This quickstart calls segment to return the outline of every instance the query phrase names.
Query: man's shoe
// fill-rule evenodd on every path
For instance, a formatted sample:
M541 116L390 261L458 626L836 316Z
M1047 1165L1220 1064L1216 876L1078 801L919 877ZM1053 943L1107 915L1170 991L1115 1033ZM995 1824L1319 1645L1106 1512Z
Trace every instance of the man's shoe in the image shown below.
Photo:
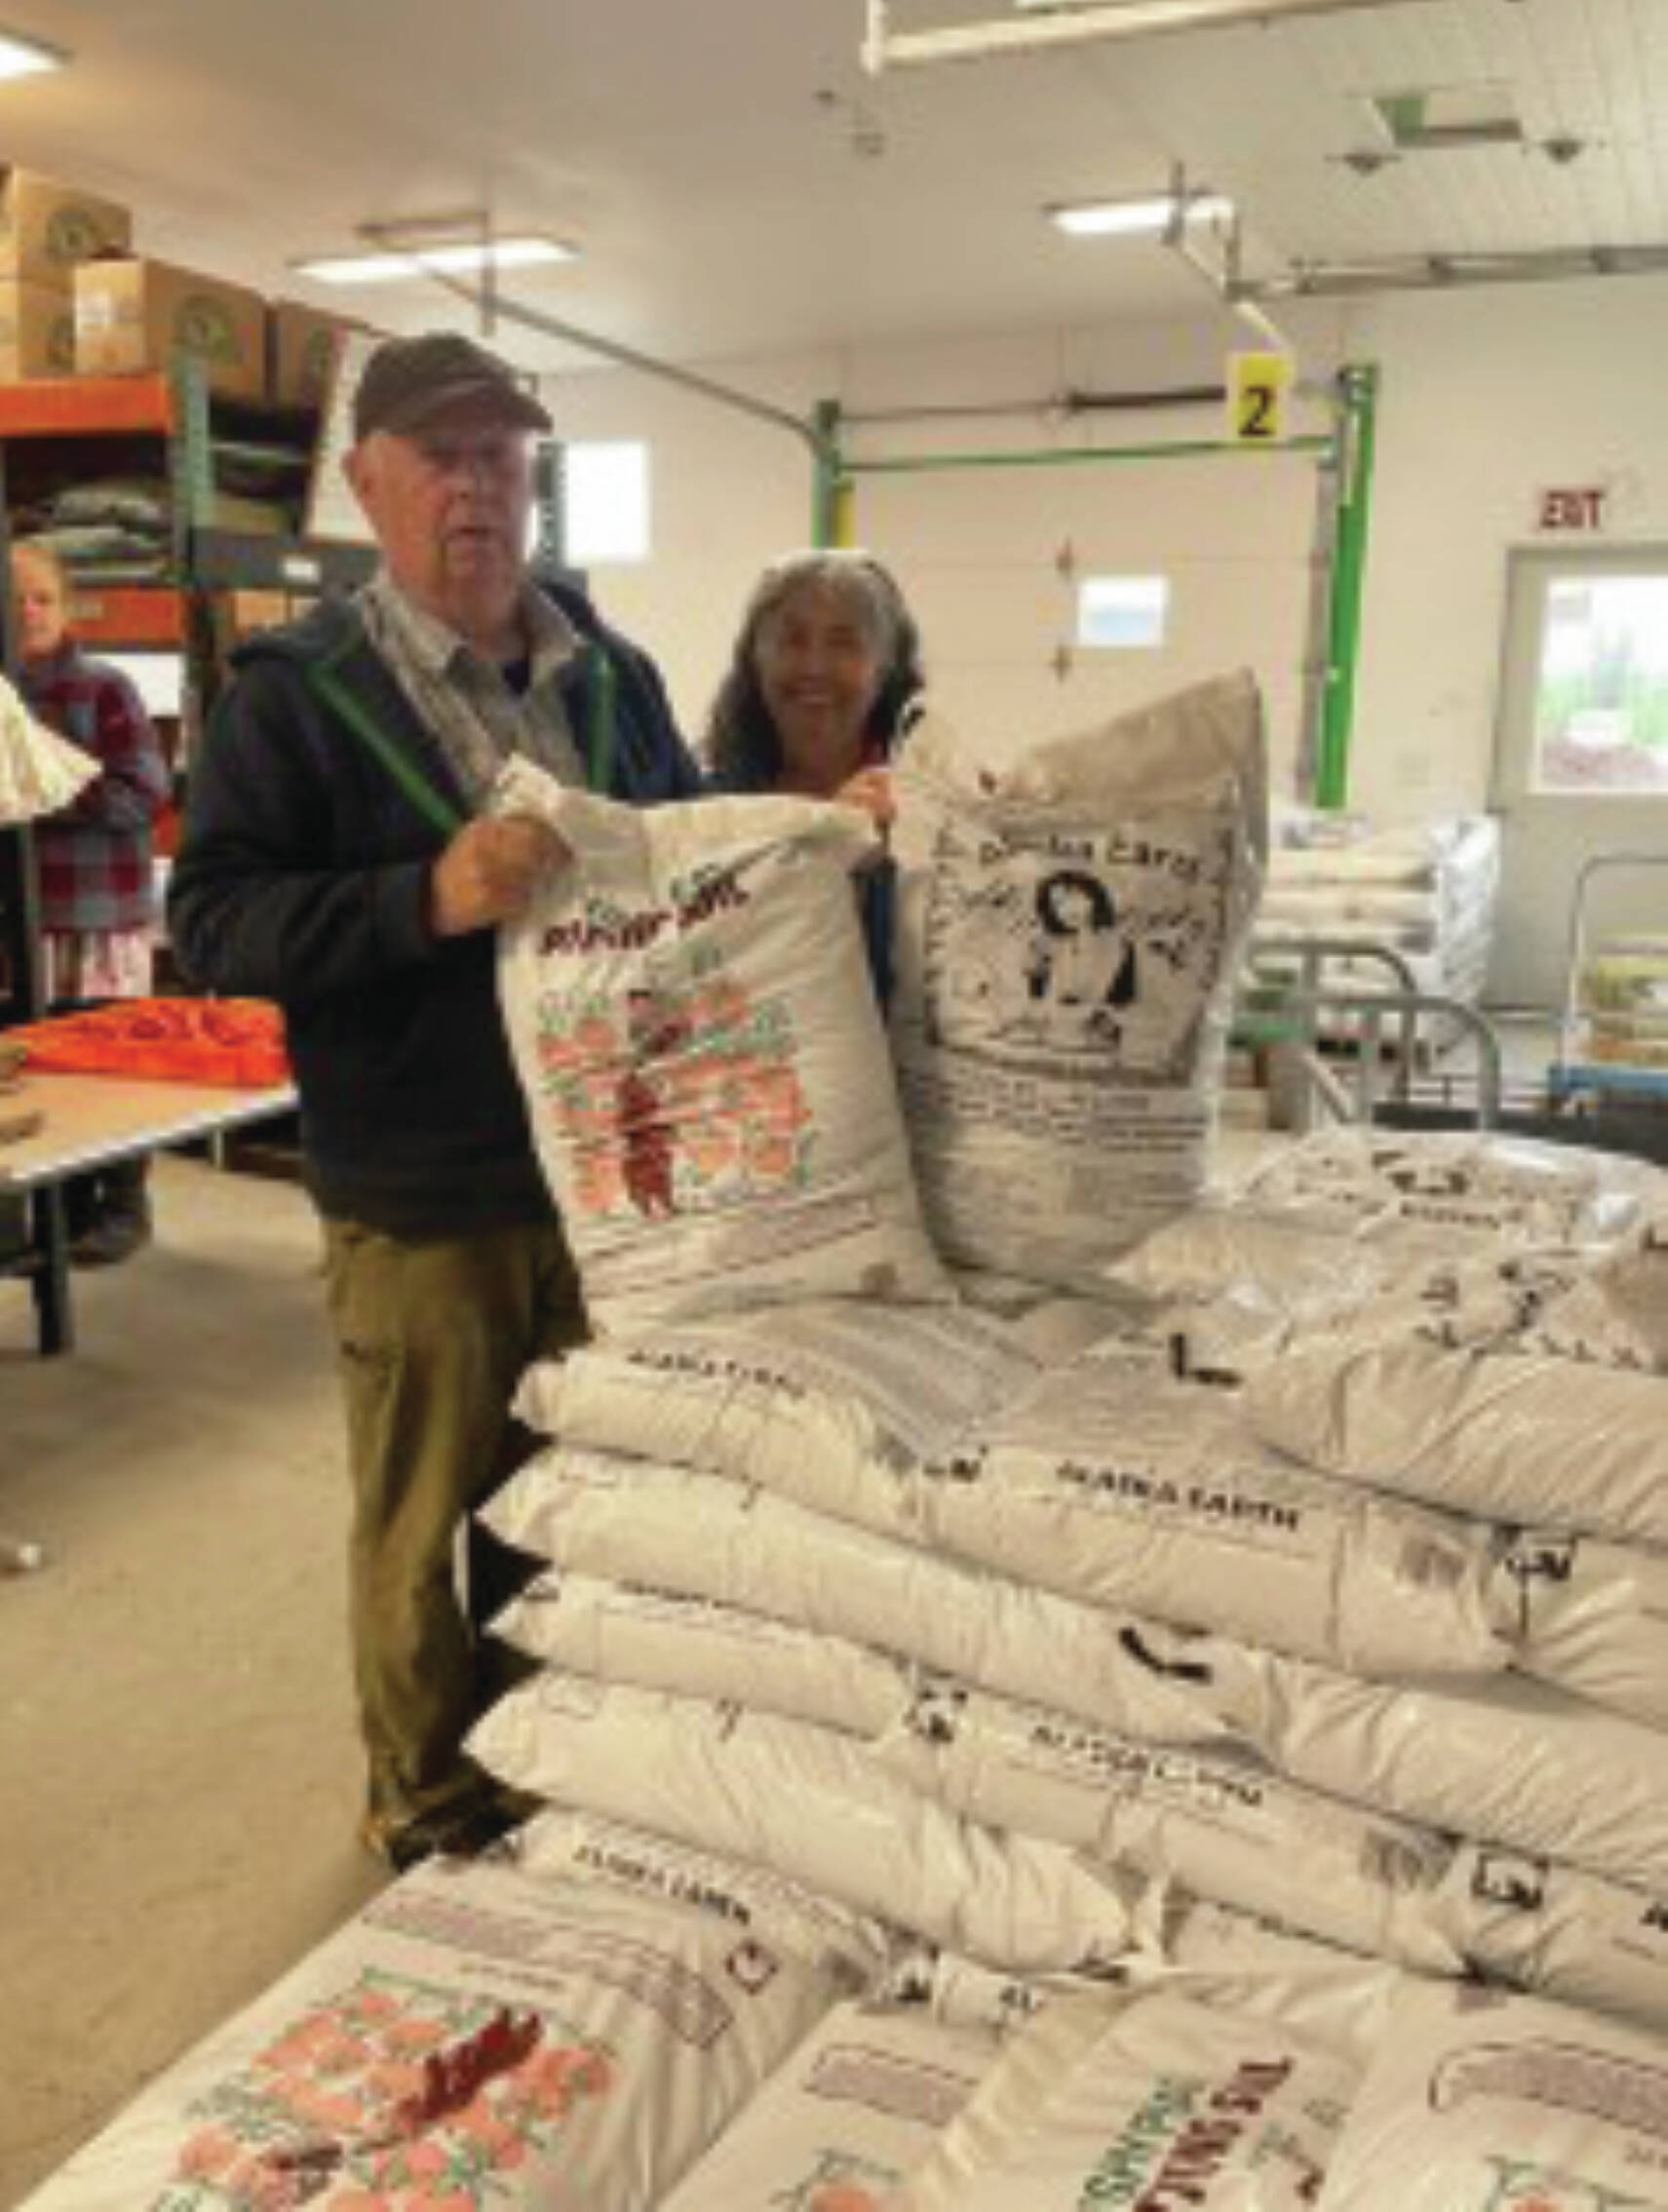
M401 1822L370 1812L362 1817L360 1837L367 1849L397 1873L403 1873L434 1856L472 1858L482 1855L513 1829L524 1815L515 1807L494 1799L471 1799L463 1803Z

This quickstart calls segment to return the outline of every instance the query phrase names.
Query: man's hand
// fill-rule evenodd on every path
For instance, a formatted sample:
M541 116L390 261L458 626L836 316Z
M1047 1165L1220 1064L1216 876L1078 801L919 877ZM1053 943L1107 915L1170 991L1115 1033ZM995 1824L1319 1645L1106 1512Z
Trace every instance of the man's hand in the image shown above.
M460 935L516 918L526 909L540 880L569 860L569 850L552 827L529 816L510 816L472 821L453 837L434 867L430 887L430 919L438 937Z

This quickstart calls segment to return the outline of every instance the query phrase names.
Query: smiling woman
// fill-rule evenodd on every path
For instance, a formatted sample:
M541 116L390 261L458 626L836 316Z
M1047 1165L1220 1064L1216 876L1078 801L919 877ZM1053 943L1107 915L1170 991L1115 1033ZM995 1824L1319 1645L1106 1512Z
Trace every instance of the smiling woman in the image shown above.
M727 674L711 712L706 744L715 781L727 792L788 792L814 797L848 797L883 820L891 811L884 771L898 741L904 711L922 687L918 633L897 584L881 563L860 551L815 551L789 556L766 568L748 602Z

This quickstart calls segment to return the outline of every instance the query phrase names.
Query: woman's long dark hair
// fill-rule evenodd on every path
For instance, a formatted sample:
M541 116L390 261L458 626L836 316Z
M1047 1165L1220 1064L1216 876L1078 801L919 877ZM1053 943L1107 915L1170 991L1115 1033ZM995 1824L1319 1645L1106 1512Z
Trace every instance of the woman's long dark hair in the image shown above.
M710 770L724 788L748 793L775 789L784 765L779 736L760 690L756 666L757 638L763 624L796 589L810 582L831 586L861 606L866 625L877 644L884 671L864 728L868 748L885 759L896 745L905 709L923 687L918 630L892 574L869 554L846 550L816 550L789 556L764 570L748 602L727 672L710 712L704 745Z

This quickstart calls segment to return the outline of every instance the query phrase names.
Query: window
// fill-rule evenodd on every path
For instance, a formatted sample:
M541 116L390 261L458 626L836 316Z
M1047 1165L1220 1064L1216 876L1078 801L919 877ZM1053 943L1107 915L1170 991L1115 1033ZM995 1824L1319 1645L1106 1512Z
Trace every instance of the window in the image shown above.
M1083 578L1078 590L1077 642L1081 647L1099 649L1146 649L1164 644L1170 583L1166 577L1094 576Z
M1668 574L1572 573L1549 577L1546 588L1534 692L1532 790L1546 795L1602 793L1668 796Z
M1501 819L1501 873L1493 925L1488 990L1495 1003L1557 1010L1571 995L1576 915L1585 871L1594 862L1660 845L1668 810L1668 544L1585 544L1518 548L1509 555L1505 634L1491 798ZM1619 868L1605 876L1599 907L1583 920L1609 936L1661 930L1661 872Z
M564 446L562 487L563 513L562 551L566 563L581 568L599 563L642 562L649 554L648 447L642 441L577 442Z

